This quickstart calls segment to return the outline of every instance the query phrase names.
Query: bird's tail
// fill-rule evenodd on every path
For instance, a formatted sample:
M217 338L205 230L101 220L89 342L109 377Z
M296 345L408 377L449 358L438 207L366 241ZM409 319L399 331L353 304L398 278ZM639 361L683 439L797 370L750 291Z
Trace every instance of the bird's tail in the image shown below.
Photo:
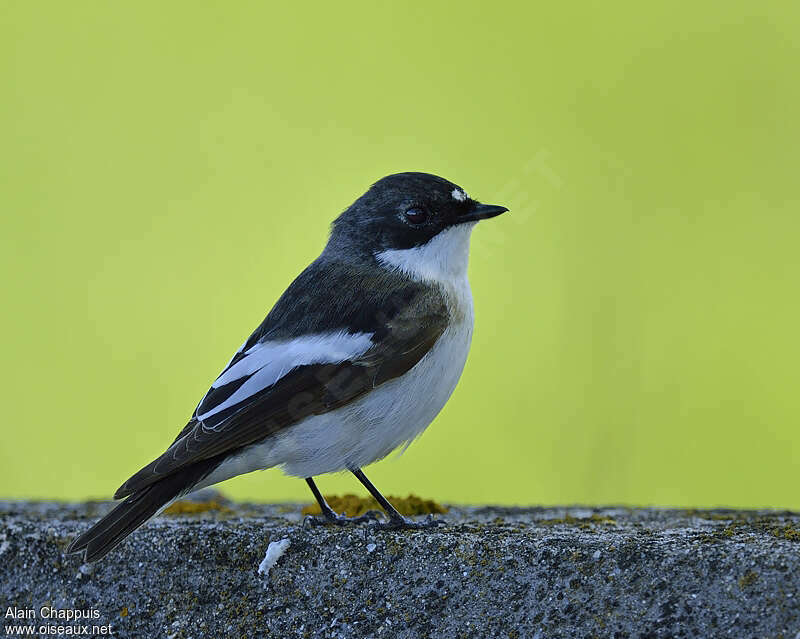
M129 492L128 497L87 531L72 542L66 550L67 554L83 552L85 561L92 562L102 558L113 549L135 530L142 525L172 501L194 490L209 473L220 464L226 453L214 457L201 460L176 470Z
M186 485L174 481L174 477L167 477L162 480L145 487L134 493L116 507L87 531L74 540L66 550L67 554L84 552L84 561L92 562L102 558L135 530L156 514L165 505L185 491Z

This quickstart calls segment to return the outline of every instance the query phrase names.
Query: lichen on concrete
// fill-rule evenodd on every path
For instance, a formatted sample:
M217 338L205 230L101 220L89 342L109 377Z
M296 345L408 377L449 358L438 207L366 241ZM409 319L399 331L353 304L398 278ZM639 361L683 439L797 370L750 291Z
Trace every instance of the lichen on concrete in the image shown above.
M325 499L332 509L339 513L352 517L360 516L369 511L380 511L381 507L373 497L363 497L351 494L340 495L325 495ZM388 501L403 515L412 516L428 514L445 514L448 509L435 501L421 498L412 494L405 497L387 496ZM309 515L321 515L321 507L316 503L305 506L302 510L302 514Z
M513 637L524 638L582 637L776 637L800 638L800 515L783 511L696 511L613 508L557 508L453 507L439 516L448 526L428 530L384 531L371 527L303 526L302 504L239 504L218 500L219 507L180 507L174 514L157 517L101 562L84 566L78 557L62 555L71 539L112 506L102 501L79 504L0 502L0 585L4 607L98 610L100 624L111 623L116 637L437 637ZM266 576L257 573L270 542L291 540L285 553Z

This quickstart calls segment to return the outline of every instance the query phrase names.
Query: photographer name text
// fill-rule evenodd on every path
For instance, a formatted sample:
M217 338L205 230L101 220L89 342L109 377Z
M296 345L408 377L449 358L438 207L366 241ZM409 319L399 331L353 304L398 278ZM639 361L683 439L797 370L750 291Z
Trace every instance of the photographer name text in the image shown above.
M100 611L96 609L81 609L57 608L50 606L42 606L38 608L20 608L15 606L6 608L5 617L6 623L5 630L7 636L98 636L108 636L112 635L111 623L103 625L89 623L84 624L72 622L95 621L100 619ZM14 621L40 621L44 623L8 624Z

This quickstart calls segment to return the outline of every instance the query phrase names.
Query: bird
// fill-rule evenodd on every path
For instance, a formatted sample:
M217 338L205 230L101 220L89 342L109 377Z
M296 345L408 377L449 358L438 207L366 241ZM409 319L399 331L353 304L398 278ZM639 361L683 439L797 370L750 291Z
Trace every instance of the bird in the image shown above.
M320 507L322 523L343 524L371 519L374 525L390 528L419 528L442 523L434 520L416 521L401 515L368 479L361 469L416 439L436 417L452 394L465 366L473 333L474 309L467 271L471 232L477 223L509 211L506 207L476 202L460 186L434 174L406 171L381 178L333 221L327 242L320 254L286 289L258 327L239 348L199 402L189 420L166 451L123 483L113 496L122 502L69 545L67 554L82 553L85 563L101 559L140 526L182 496L241 474L274 467L306 481ZM380 520L375 512L355 519L335 512L319 492L314 476L349 470L385 510Z

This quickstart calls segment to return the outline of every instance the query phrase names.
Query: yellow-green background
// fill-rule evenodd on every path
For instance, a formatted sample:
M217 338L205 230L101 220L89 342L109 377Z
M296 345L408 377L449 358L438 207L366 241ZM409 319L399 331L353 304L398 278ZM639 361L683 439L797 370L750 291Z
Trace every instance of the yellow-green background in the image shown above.
M484 201L507 205L512 212L475 229L470 270L477 317L472 351L461 383L439 419L403 456L371 467L369 476L385 492L467 502L770 506L799 508L800 217L798 175L800 139L800 5L794 2L328 3L209 2L4 2L0 3L0 259L3 273L0 496L74 498L105 496L167 445L226 361L291 280L322 249L330 220L381 175L406 169L441 173ZM260 500L309 499L305 484L275 470L234 479L221 488L234 497ZM356 490L355 479L342 475L320 479L325 492Z

